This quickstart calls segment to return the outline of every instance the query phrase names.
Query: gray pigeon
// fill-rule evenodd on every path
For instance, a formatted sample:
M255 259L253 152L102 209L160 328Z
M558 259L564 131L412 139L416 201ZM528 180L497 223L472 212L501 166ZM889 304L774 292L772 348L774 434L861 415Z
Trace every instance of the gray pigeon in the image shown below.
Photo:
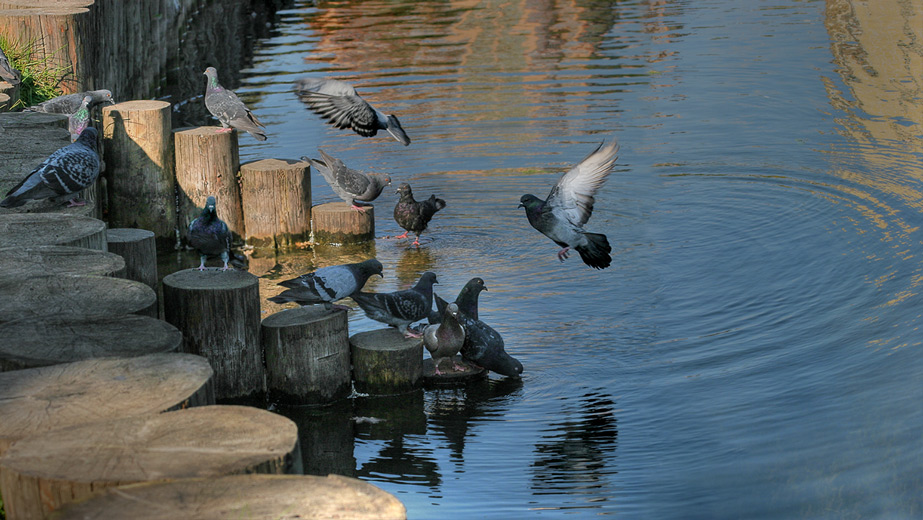
M230 250L231 235L228 227L225 222L218 218L216 211L216 200L214 196L209 196L200 216L192 221L188 229L187 239L191 246L200 253L200 265L197 269L203 272L206 268L204 263L208 257L220 256L223 262L223 270L232 269L228 265Z
M352 295L352 299L360 306L369 318L396 327L406 337L421 337L420 334L408 329L409 324L427 317L432 306L433 292L433 284L438 283L435 274L431 272L425 272L413 288L389 293L369 293L359 292Z
M21 83L21 75L20 71L12 67L12 66L2 49L0 49L0 81L5 81L15 86Z
M8 192L6 198L0 201L0 207L17 207L23 205L27 200L51 198L62 201L69 200L68 206L79 206L87 203L74 201L80 191L89 186L97 179L100 171L100 160L97 150L97 130L89 126L75 142L55 151L17 185Z
M435 374L441 375L440 366L447 359L451 361L455 371L466 371L465 367L458 365L455 361L455 356L463 346L465 338L465 332L457 319L459 310L455 302L447 305L441 319L441 323L429 325L425 328L423 334L425 346L433 358L435 369Z
M98 90L69 94L56 97L36 105L23 109L26 111L65 114L72 114L78 110L86 96L91 96L91 101L88 106L91 109L100 104L105 103L115 104L110 90Z
M322 150L318 149L322 159L320 160L302 157L303 161L309 162L313 168L321 173L335 193L343 200L351 205L353 209L360 210L361 208L358 202L372 202L379 196L386 185L390 185L391 181L390 177L386 175L368 175L349 168L340 160L330 156Z
M360 96L352 85L342 81L331 79L304 78L295 83L295 91L301 101L307 104L310 109L323 118L330 124L340 129L350 128L358 134L366 137L375 136L379 130L385 130L406 147L411 142L396 116L384 114L373 107Z
M414 199L411 187L408 183L402 183L396 191L400 198L394 209L393 214L395 221L406 231L401 235L393 237L399 239L406 238L409 232L415 233L415 239L412 245L419 246L419 236L427 227L434 214L446 206L445 201L432 195L426 200L418 202Z
M218 83L217 72L214 67L208 67L204 73L208 78L205 100L206 109L223 125L219 132L230 132L234 128L245 131L258 140L263 142L268 138L262 129L263 125L244 104L233 91L227 90Z
M72 142L76 141L82 132L89 126L90 116L88 108L93 99L89 96L85 96L78 110L68 116L68 129L71 135Z
M283 281L278 284L289 289L268 300L277 303L295 302L301 305L319 304L324 303L329 309L334 301L351 296L362 289L369 277L375 274L383 276L383 265L375 258L358 263L329 266L321 268L313 272L288 280Z
M519 207L524 207L530 224L563 248L557 255L562 262L567 258L570 248L574 248L588 266L598 269L609 267L611 260L610 254L611 248L605 235L584 231L583 226L591 216L595 200L594 195L606 180L617 158L618 144L614 139L606 143L602 143L580 163L562 176L549 193L547 200L542 200L530 194L522 195Z

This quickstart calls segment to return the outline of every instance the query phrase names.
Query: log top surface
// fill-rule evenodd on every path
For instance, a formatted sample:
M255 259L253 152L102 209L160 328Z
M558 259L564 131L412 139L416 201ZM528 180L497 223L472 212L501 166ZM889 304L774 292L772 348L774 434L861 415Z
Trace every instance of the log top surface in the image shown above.
M172 106L169 102L157 100L130 100L128 101L121 102L114 104L107 104L103 106L103 112L105 113L111 111L133 111L160 110Z
M64 114L57 114L38 112L8 112L6 113L0 113L0 123L7 132L38 127L41 128L58 128L66 130L68 122L68 116ZM65 144L69 144L69 137L68 137Z
M343 213L365 213L373 210L374 206L372 205L366 205L360 206L360 210L353 209L350 204L342 201L334 201L313 206L312 212Z
M111 228L107 230L107 241L111 243L114 242L133 242L155 237L155 234L151 231L143 229L133 228Z
M309 163L299 160L285 159L269 158L267 159L263 159L251 161L241 164L241 170L256 171L261 171L286 169L290 167L297 166L306 168L309 167Z
M279 328L297 325L302 325L310 323L330 317L338 313L344 313L347 311L340 309L326 309L323 304L318 304L283 310L271 315L262 321L262 325L268 327Z
M379 329L358 333L350 337L350 344L356 347L368 350L387 351L401 350L420 345L423 341L422 338L405 338L396 328L389 328L385 329Z
M56 242L66 242L94 234L105 230L106 222L90 217L61 213L11 213L0 215L0 247L32 245L45 245Z
M20 279L29 276L65 274L107 275L125 269L125 260L117 254L77 247L67 246L39 245L35 246L0 248L0 278L9 278L5 275L15 276Z
M28 278L23 280L8 280L0 279L0 322L10 321L21 318L52 316L100 316L138 312L151 306L156 300L156 293L146 284L130 280L94 275L55 275Z
M186 127L174 129L174 134L193 135L215 135L218 130L221 130L222 127L218 126L199 126L195 127Z
M228 290L239 289L259 283L257 277L246 271L234 269L223 271L219 268L209 268L203 271L194 268L190 268L173 273L163 278L163 283L172 287L187 290Z

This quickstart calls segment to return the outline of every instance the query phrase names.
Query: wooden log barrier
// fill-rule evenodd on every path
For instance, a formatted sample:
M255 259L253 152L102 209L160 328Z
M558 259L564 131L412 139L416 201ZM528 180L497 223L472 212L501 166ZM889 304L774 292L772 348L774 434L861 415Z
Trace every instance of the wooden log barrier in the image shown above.
M241 193L238 178L238 172L240 168L238 136L236 131L218 133L220 127L210 126L179 129L174 132L177 191L179 196L179 213L177 217L177 224L184 239L190 223L200 215L208 196L215 196L217 214L228 226L236 240L242 240L244 233L244 217L241 202Z
M241 178L241 185L247 243L256 247L273 247L279 249L293 248L310 240L311 198L310 167L308 163L294 160L264 159L243 164L240 168Z
M256 473L280 474L300 472L301 457L295 424L283 416L255 408L242 406L204 406L177 411L96 422L48 432L17 440L0 458L0 487L7 513L11 519L39 519L65 504L99 495L105 488L140 482L162 482L185 478L215 477L233 474Z
M178 328L184 335L183 351L207 357L216 371L216 392L219 399L251 398L257 400L265 397L265 373L260 345L260 303L258 278L247 272L235 270L224 271L213 269L202 271L188 269L163 277L163 291L165 320Z
M212 381L213 371L205 358L179 352L126 358L97 358L72 363L0 373L0 451L1 456L15 440L54 430L97 421L213 404L215 399Z
M72 316L93 317L146 312L149 307L156 302L156 296L152 289L142 283L124 279L101 276L54 275L28 278L24 280L0 280L0 323L26 318L37 319L45 317Z
M109 226L147 229L154 233L161 247L172 247L175 243L176 209L174 190L174 159L171 126L171 104L163 101L141 100L103 106L102 133L108 185L109 215Z
M406 520L406 509L396 497L370 484L357 479L333 474L325 476L297 475L258 475L235 475L209 479L187 479L164 483L127 485L108 490L101 495L85 502L70 504L52 513L48 520L100 520L117 517L138 520L173 520L181 518L209 519L214 518L250 518L254 519L295 518L307 520L324 520L336 518L355 520Z
M69 246L26 246L0 248L0 279L15 279L20 280L31 277L63 274L126 277L126 264L122 257L114 253Z
M266 318L261 325L261 341L265 354L268 396L273 401L295 404L325 404L348 396L351 390L350 351L346 311L335 309L326 310L323 305L313 305L278 312Z
M406 338L394 328L388 328L359 333L350 337L351 355L356 389L360 392L379 395L395 394L409 392L418 388L422 381L423 340L418 338Z
M312 208L312 224L314 241L318 243L335 244L346 244L370 241L374 240L374 211L373 206L363 206L361 210L354 210L346 203L341 201L317 205Z
M44 245L60 245L107 251L106 222L89 217L57 213L52 214L40 213L0 214L0 247Z
M173 326L161 320L133 314L93 317L48 317L37 320L28 318L0 324L0 371L18 370L72 362L101 357L134 357L157 353L179 352L182 345L182 334Z
M157 254L155 236L153 232L147 230L131 228L107 229L108 250L122 257L126 265L126 273L124 278L140 282L150 287L156 293L158 289ZM155 318L159 318L159 309L156 300L154 304L142 313Z

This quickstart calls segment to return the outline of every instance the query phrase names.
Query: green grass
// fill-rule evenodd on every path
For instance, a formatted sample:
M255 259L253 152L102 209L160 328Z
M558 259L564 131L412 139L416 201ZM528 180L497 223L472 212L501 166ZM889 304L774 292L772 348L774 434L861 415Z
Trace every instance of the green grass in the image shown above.
M69 67L54 66L51 62L51 56L43 59L33 59L33 53L34 43L25 44L9 40L0 35L0 45L12 66L20 71L22 78L20 89L20 99L14 107L25 107L37 104L62 94L59 86L62 78L71 71ZM0 520L5 517L0 516Z

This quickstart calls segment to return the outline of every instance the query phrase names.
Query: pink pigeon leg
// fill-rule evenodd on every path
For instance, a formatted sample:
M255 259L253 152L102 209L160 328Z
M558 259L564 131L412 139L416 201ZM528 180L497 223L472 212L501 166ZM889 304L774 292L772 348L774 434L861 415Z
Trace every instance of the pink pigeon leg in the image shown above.
M570 249L569 247L566 247L557 253L558 258L561 262L565 262L563 261L569 257L568 253Z
M76 199L71 199L66 207L76 207L85 206L88 202L84 201L77 202Z
M221 128L216 131L216 133L224 133L231 132L233 129L229 127L227 128Z

